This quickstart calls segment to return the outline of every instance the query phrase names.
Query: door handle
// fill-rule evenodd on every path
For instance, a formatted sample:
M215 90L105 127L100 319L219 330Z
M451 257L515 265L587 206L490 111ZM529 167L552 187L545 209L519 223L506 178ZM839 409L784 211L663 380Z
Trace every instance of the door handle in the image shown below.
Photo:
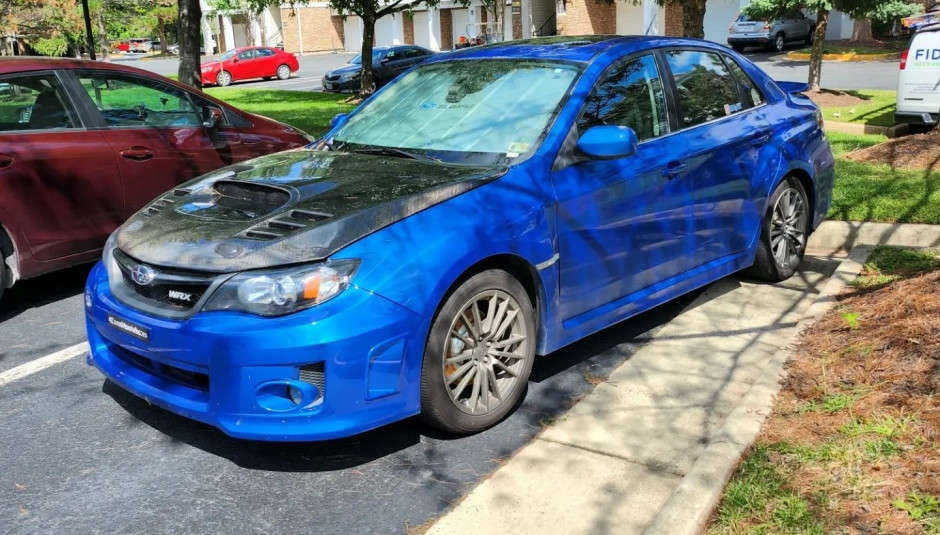
M2 169L7 167L11 165L14 161L13 157L11 156L0 154L0 169Z
M668 164L661 172L662 176L668 179L673 179L686 170L688 166L686 163L674 161Z
M770 134L764 133L758 133L751 137L749 144L753 147L757 147L761 146L770 140Z
M151 159L154 155L153 151L144 147L135 146L121 151L119 153L123 158L138 161L145 161Z

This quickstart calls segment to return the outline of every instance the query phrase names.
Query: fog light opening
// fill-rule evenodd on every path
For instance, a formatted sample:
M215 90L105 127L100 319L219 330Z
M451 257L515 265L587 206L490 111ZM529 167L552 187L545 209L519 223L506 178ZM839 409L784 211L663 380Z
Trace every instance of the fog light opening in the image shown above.
M290 401L296 405L301 405L303 402L303 393L300 389L293 385L287 385L287 397Z

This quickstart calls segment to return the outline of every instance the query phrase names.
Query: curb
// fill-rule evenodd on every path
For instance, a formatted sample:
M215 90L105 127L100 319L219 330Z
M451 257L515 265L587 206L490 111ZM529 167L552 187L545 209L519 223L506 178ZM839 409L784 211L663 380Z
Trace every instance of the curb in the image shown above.
M824 123L824 130L829 131L856 134L865 134L884 135L890 138L894 138L906 135L910 132L910 128L908 124L898 124L890 127L826 120Z
M782 388L786 374L785 365L792 355L791 347L798 341L803 331L813 324L827 312L848 283L858 276L873 247L869 245L859 245L852 248L848 256L838 267L798 324L786 347L776 352L767 364L764 371L753 384L716 434L711 443L693 465L669 499L645 531L643 535L671 535L684 534L693 535L701 533L724 493L725 487L743 454L756 438L766 417L771 412L773 400Z
M901 54L899 51L894 53L874 54L840 53L842 54L823 54L822 60L827 61L856 62L877 61L881 61L899 59ZM811 59L811 54L799 52L788 52L785 59L794 60L807 61Z

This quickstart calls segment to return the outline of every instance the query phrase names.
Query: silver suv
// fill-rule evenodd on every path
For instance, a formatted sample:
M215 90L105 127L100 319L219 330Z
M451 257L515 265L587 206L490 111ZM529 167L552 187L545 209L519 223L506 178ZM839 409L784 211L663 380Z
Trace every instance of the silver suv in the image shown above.
M752 20L746 15L740 14L729 28L728 44L736 51L741 52L748 46L756 46L768 48L775 51L782 51L786 43L797 41L808 45L812 44L816 21L806 18L802 12L796 12L788 16L772 21L758 21Z

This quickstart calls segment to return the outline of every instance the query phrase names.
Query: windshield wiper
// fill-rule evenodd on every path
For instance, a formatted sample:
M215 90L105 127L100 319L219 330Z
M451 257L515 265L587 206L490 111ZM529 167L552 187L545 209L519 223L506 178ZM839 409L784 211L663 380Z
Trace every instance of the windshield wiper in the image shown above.
M429 162L439 162L439 159L423 155L392 147L380 146L368 146L360 148L347 150L347 152L354 153L380 155Z

